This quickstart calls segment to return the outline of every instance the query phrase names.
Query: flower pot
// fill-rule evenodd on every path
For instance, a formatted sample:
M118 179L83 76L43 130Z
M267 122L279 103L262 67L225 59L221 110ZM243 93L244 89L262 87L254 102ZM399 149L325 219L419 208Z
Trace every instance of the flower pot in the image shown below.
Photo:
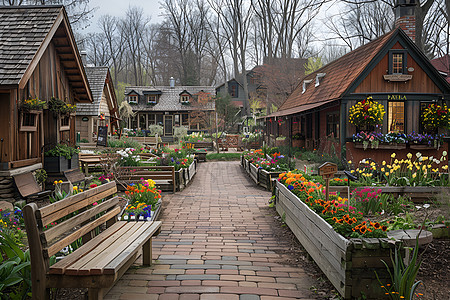
M44 169L45 169L47 173L61 173L68 170L72 168L71 165L71 160L61 156L55 157L48 156L44 156Z

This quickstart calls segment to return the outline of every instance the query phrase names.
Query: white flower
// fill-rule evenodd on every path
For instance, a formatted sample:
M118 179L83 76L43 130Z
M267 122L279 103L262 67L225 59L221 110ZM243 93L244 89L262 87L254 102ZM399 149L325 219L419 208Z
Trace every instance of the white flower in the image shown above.
M445 156L443 157L447 156L447 151L443 151L442 156Z
M420 210L422 207L423 206L415 206L417 210Z
M430 204L424 204L423 207L424 208L426 209L430 207Z
M423 155L419 152L417 152L416 155L417 158L421 157Z

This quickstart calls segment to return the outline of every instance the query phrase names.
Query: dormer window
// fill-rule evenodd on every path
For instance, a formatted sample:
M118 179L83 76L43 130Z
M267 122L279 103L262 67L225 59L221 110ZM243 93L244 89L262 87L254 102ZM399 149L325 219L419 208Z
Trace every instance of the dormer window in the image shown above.
M129 95L128 98L128 102L130 103L137 104L138 102L138 96L136 95Z
M308 80L304 80L303 83L302 94L306 92L307 87L312 81L312 79Z
M183 105L184 104L190 103L190 96L188 95L181 95L180 97L180 101Z
M156 95L147 95L147 103L150 104L157 104L158 96Z
M315 87L316 87L320 85L320 79L324 77L327 74L325 73L318 73L316 74Z

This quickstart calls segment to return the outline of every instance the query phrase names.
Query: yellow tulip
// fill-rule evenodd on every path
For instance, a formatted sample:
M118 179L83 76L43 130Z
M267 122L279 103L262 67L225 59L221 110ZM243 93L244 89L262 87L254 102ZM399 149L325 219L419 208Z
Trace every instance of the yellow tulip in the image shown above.
M397 153L392 153L391 156L391 158L395 158L396 154Z
M444 165L442 168L443 170L447 170L448 169L448 165Z
M412 158L412 154L410 153L408 153L407 156L408 159L411 159Z
M414 173L412 176L412 178L416 178L417 174L418 173Z
M385 175L386 176L388 177L390 175L389 172L386 172Z

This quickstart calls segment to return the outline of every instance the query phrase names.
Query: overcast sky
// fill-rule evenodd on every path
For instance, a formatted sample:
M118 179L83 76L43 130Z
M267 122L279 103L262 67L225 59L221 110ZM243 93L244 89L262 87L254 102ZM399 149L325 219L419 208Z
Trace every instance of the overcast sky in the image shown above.
M144 15L151 16L151 22L157 22L161 20L159 16L163 10L160 7L159 0L90 0L90 8L96 7L96 11L95 11L89 27L83 31L88 32L98 31L97 24L100 16L107 14L118 17L123 17L125 13L129 6L134 6L141 7L144 11Z

